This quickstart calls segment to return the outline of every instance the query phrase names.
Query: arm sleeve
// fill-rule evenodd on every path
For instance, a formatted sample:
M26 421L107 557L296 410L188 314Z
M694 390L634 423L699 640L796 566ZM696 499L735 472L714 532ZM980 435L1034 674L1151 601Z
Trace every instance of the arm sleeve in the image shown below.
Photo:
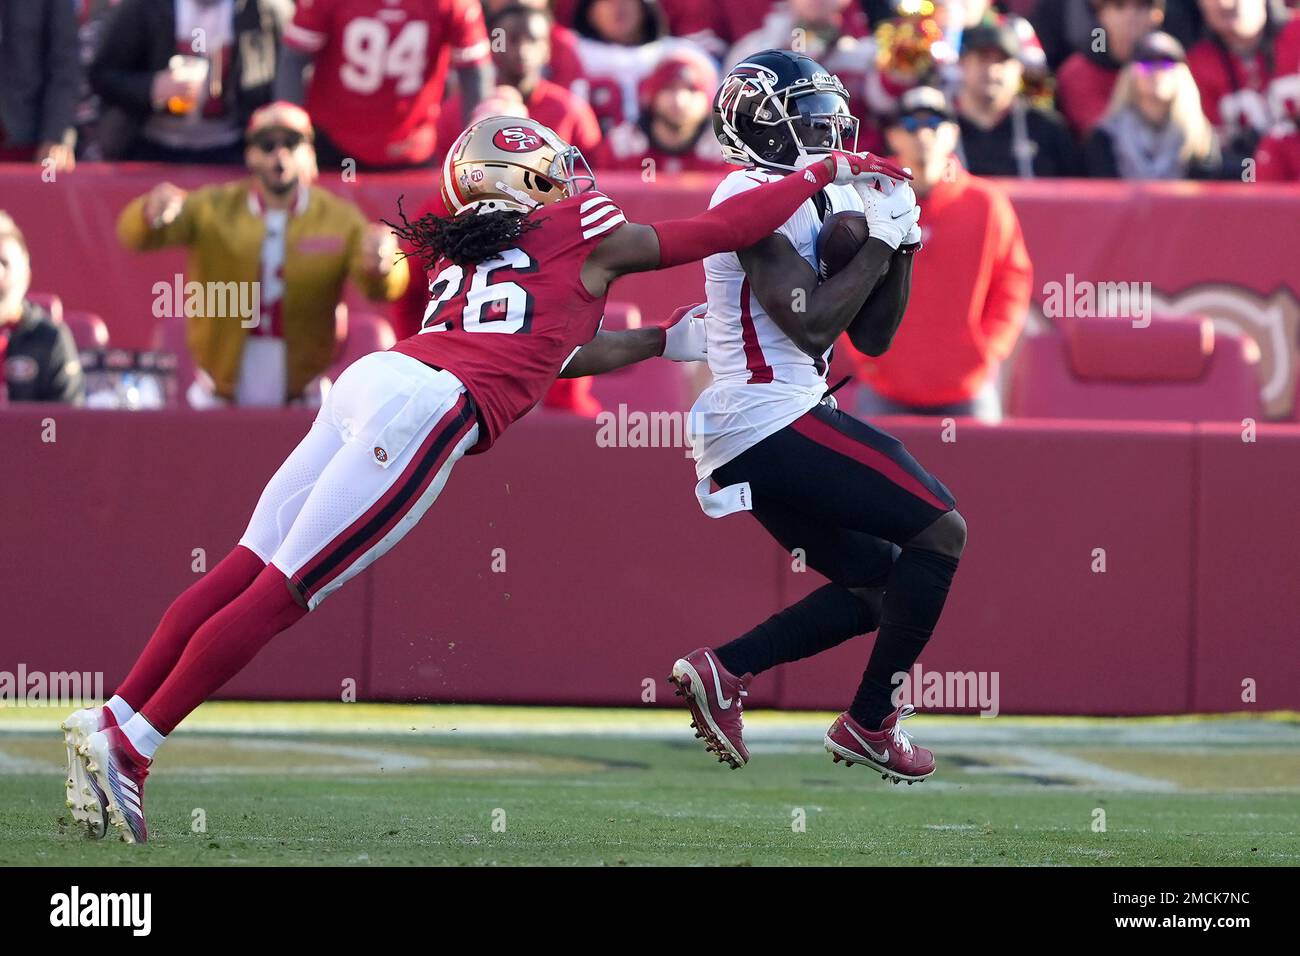
M45 380L40 396L41 400L80 405L84 400L84 378L78 354L70 329L60 323L56 326L57 335L49 355L48 364L44 376Z
M834 174L823 163L816 163L802 171L731 197L692 219L673 220L652 224L660 243L660 269L698 260L714 254L747 248L779 229L802 204L831 182Z
M77 42L77 27L76 14L71 3L57 3L51 7L51 21L48 26L49 45L46 51L47 79L40 125L39 138L40 142L62 142L67 132L74 127L74 110L81 86L81 70Z
M110 14L90 69L89 77L93 88L106 102L139 113L150 113L153 108L151 95L154 72L147 65L150 28L142 3L137 0L127 0Z
M490 48L483 17L481 4L476 0L452 0L447 36L451 49L451 63L458 68L490 62Z
M312 3L297 2L292 19L283 26L283 42L286 47L296 50L310 57L321 51L328 41L330 35L331 19L330 4L322 0L316 0Z
M137 251L154 250L168 246L188 245L194 240L196 219L198 207L196 200L198 193L190 193L175 220L165 225L156 228L146 221L144 213L145 196L137 197L124 208L118 219L117 232L120 243L126 248Z
M1025 323L1032 293L1032 264L1025 246L1019 221L1009 201L1003 196L991 211L992 227L997 231L993 269L981 319L981 327L985 335L987 352L1000 362L1012 353Z
M371 302L396 302L405 292L410 280L410 268L406 257L399 257L390 270L385 274L373 271L362 260L361 252L364 238L369 224L359 210L349 210L347 222L341 225L348 237L349 259L349 276L354 285Z

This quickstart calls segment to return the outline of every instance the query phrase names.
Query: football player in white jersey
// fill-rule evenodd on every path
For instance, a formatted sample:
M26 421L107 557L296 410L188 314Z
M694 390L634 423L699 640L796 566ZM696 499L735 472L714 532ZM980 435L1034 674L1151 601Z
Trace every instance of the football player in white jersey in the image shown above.
M870 765L894 782L923 780L934 771L933 753L912 743L900 724L914 709L893 703L894 674L910 671L937 623L966 540L966 526L948 489L918 464L897 439L838 410L825 382L833 344L845 331L859 350L877 356L887 349L906 308L913 256L920 246L919 212L909 184L881 176L876 182L828 186L808 201L777 231L749 248L706 258L708 359L715 380L698 398L690 416L701 505L713 518L748 509L785 549L803 548L808 564L831 582L727 644L698 649L675 662L671 679L685 698L707 749L736 769L749 760L742 736L741 701L753 676L779 664L807 657L878 628L858 694L826 733L825 744L835 760ZM712 204L799 170L829 151L855 146L856 128L843 85L807 55L771 49L748 57L727 73L714 100L714 128L728 161L745 168L732 172L717 189ZM870 236L848 265L819 283L817 238L827 216L845 210L865 212Z

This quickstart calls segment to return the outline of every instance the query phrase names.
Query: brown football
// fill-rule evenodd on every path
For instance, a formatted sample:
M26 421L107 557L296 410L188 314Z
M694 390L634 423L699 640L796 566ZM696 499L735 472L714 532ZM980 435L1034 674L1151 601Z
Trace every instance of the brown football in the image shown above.
M824 280L838 273L850 262L870 236L864 213L850 210L830 214L822 225L817 239L816 248L818 261L819 279Z

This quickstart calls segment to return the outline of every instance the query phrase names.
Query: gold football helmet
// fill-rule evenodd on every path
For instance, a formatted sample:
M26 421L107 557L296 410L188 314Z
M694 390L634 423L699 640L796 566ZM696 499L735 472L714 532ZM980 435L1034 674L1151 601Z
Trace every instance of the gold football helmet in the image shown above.
M479 212L510 211L529 211L536 207L576 195L593 187L596 179L579 149L566 143L551 129L531 119L506 116L491 116L471 125L455 141L444 160L441 186L445 205L454 215L470 209Z

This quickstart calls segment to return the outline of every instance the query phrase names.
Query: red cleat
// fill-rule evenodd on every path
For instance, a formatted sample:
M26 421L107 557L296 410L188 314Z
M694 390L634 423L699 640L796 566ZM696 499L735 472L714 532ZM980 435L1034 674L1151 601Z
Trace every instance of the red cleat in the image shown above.
M908 734L900 726L902 720L914 715L915 709L911 704L905 704L893 711L877 731L869 731L856 721L846 712L838 716L825 735L825 747L835 762L845 761L847 767L857 763L866 764L881 772L883 779L892 779L895 784L905 780L909 785L925 779L935 771L934 755L930 750L913 745Z
M747 696L747 685L753 675L734 676L721 665L712 649L700 647L675 663L669 681L676 686L678 695L684 697L693 717L692 725L698 737L705 741L706 750L715 755L736 770L748 763L749 753L743 741L742 698Z
M90 782L107 813L108 823L118 830L123 841L129 843L147 842L147 829L143 809L143 789L150 762L141 757L119 726L113 726L90 735L78 749Z

